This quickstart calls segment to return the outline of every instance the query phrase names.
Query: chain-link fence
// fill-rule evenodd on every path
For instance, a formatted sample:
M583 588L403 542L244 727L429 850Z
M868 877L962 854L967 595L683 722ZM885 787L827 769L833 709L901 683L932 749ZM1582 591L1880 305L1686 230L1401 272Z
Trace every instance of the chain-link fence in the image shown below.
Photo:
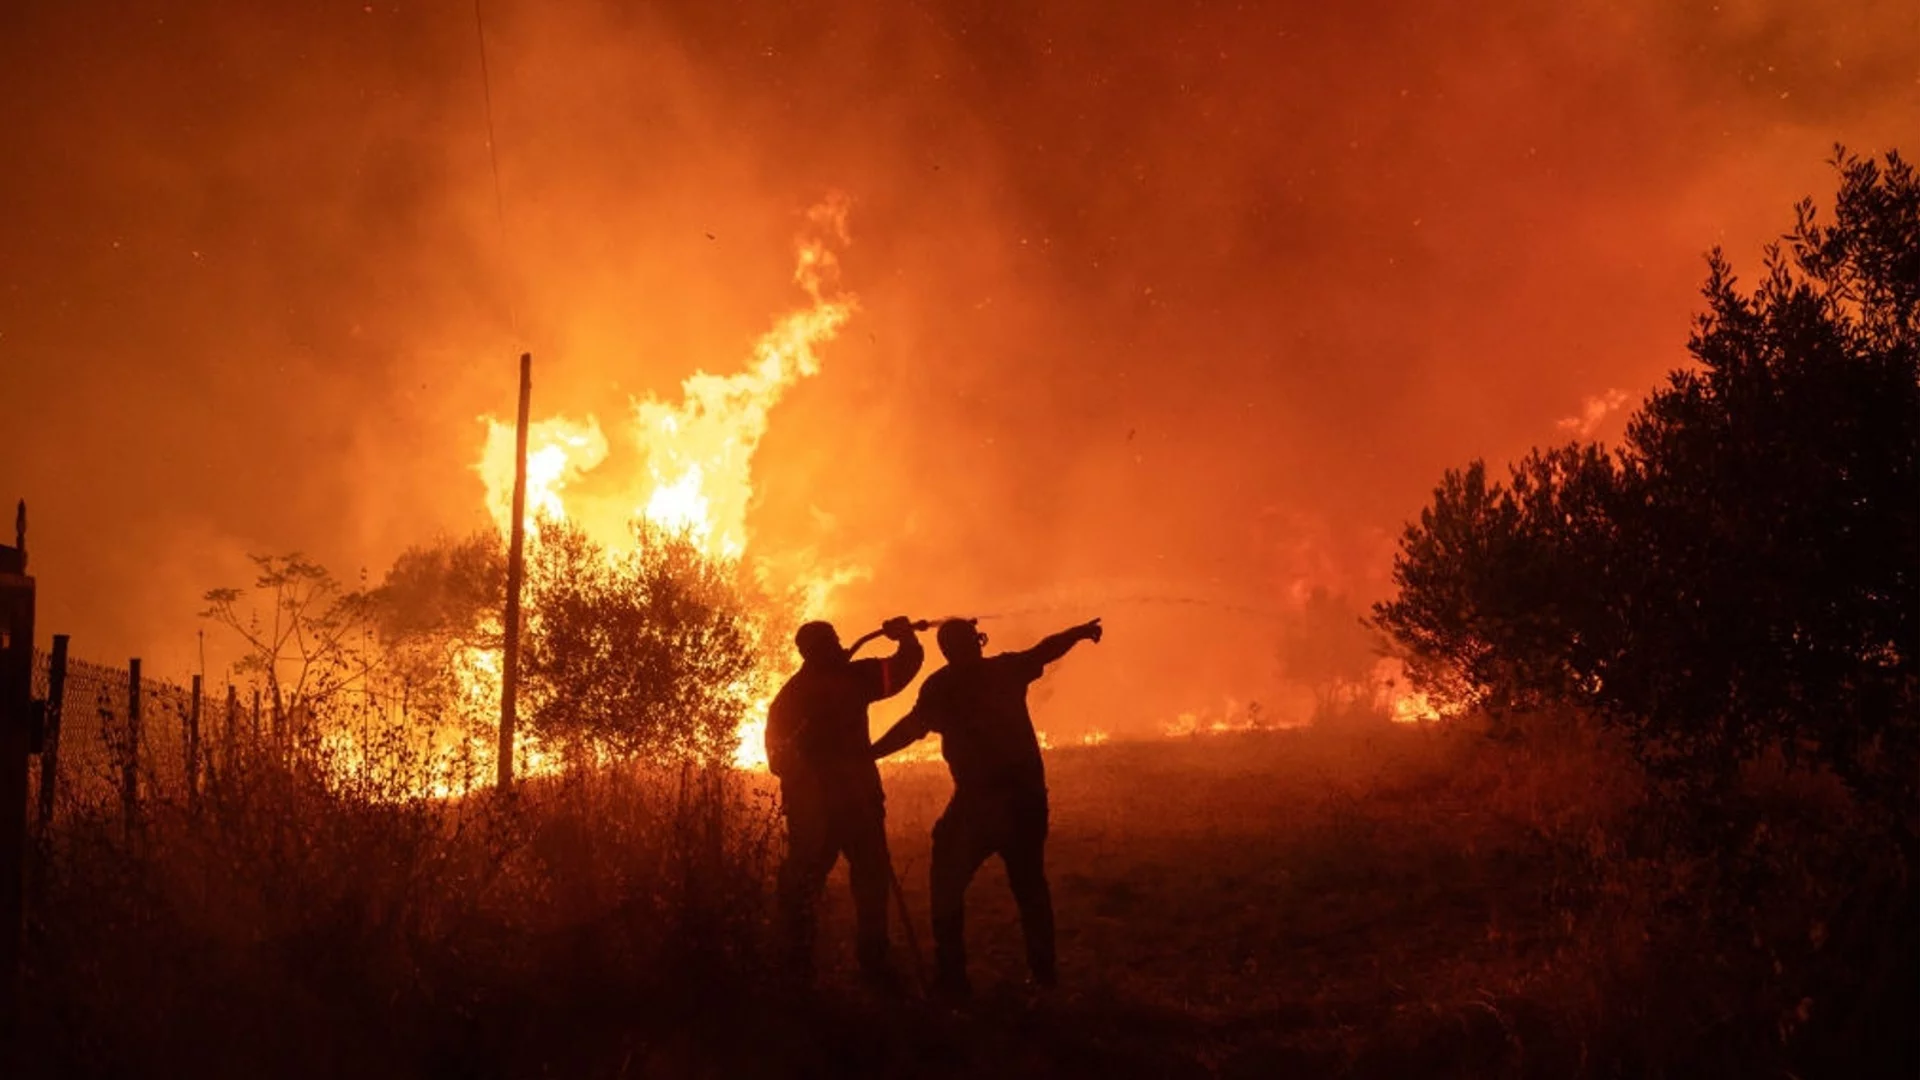
M271 715L263 716L259 689L229 685L196 689L189 684L134 675L133 665L110 666L67 657L56 703L53 655L35 651L33 695L50 703L42 753L31 772L30 800L42 825L78 812L135 811L142 803L188 803L222 772L259 749L272 729Z

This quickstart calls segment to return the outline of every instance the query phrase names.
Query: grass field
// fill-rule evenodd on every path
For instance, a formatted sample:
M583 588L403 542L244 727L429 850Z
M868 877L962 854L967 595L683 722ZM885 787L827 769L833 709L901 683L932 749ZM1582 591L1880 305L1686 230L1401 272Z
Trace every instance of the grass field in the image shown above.
M1056 752L1050 761L1054 828L1048 856L1059 922L1064 988L1042 999L1026 989L1017 920L998 863L989 864L968 894L973 967L987 999L955 1027L935 1025L934 1044L954 1067L1118 1075L1273 1075L1271 1070L1421 1072L1518 1066L1529 1051L1525 1003L1511 1000L1556 945L1552 863L1529 857L1528 826L1451 797L1447 747L1436 733L1382 728L1367 737L1297 732L1116 744ZM895 854L924 949L928 832L949 788L941 768L919 764L890 772L890 822ZM851 922L841 874L834 883L842 942Z
M303 810L275 826L252 809L221 826L217 807L136 854L103 822L94 849L70 840L48 890L63 902L38 925L31 1074L250 1076L1326 1076L1903 1075L1915 1051L1897 1021L1913 1001L1914 936L1899 931L1911 887L1836 883L1823 860L1851 824L1828 786L1778 777L1755 788L1763 828L1746 851L1681 857L1646 854L1644 798L1631 773L1579 732L1514 748L1456 732L1382 726L1111 743L1049 754L1054 824L1048 859L1059 924L1063 986L1043 995L1027 988L1014 909L997 862L988 864L969 891L969 935L977 1000L963 1011L870 997L855 986L845 869L835 871L822 916L822 985L812 994L783 993L767 975L767 883L779 849L768 793L735 785L715 801L614 783L529 792L519 809ZM928 834L949 787L938 763L887 769L892 851L925 953ZM911 973L911 950L896 924L896 959Z
M1867 1034L1836 1054L1792 1045L1799 1000L1776 1000L1794 980L1779 943L1700 938L1714 922L1714 859L1653 858L1632 852L1644 795L1623 762L1596 752L1583 731L1521 749L1487 744L1469 734L1384 726L1340 732L1299 730L1057 750L1049 759L1054 824L1048 859L1060 929L1063 987L1044 996L1026 987L1017 918L998 863L989 863L968 893L972 972L984 998L965 1012L860 1007L848 964L851 919L843 871L831 883L841 1006L818 1013L826 1040L789 1028L734 1065L738 1071L1048 1076L1443 1076L1722 1075L1911 1074L1912 1042ZM929 830L949 790L938 764L889 770L890 834L923 951ZM1825 786L1788 781L1772 796L1838 830L1847 823ZM1785 887L1766 917L1792 919L1820 900ZM1906 977L1917 973L1912 935L1886 939Z

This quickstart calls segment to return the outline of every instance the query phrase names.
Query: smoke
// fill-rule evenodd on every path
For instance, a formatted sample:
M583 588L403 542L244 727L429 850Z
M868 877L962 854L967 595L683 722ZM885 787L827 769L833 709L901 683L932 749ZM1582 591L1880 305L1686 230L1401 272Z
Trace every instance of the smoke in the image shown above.
M131 1L116 5L25 3L0 12L0 151L0 462L0 495L29 498L44 632L71 632L80 655L189 665L200 592L248 577L244 552L305 550L350 579L431 534L485 526L479 415L511 416L518 351L535 354L535 414L622 416L631 398L671 398L693 370L731 371L777 314L805 302L792 280L791 238L827 191L851 198L839 271L861 310L771 414L755 460L752 542L872 570L837 600L844 631L887 616L1045 609L992 625L995 647L1016 647L1071 621L1104 614L1108 639L1063 660L1039 719L1053 730L1155 731L1166 717L1233 699L1281 701L1280 628L1318 587L1359 609L1386 589L1393 539L1445 467L1564 439L1569 415L1602 439L1683 354L1704 249L1722 243L1748 276L1800 196L1827 198L1831 144L1882 152L1920 116L1920 31L1909 5L1889 0L1824 11L1776 0L1710 4L1279 5L927 4L484 3L499 177L497 202L472 10L444 5Z

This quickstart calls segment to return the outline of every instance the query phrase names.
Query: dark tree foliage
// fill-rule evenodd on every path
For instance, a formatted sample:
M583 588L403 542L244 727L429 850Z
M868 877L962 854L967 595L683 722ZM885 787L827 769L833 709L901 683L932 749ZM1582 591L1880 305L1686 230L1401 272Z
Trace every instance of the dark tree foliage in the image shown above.
M781 607L731 561L712 559L687 537L640 523L634 552L611 552L565 521L542 520L528 551L522 655L521 715L530 730L553 745L662 759L719 761L731 753L737 727L754 700L765 693L761 648L767 627L780 625ZM411 549L398 558L370 599L387 668L403 682L410 713L424 719L493 721L493 712L477 717L455 715L472 706L471 691L461 683L461 661L474 649L499 650L507 558L499 537L490 531Z
M1698 364L1674 373L1631 419L1624 447L1613 453L1591 445L1536 451L1511 469L1507 483L1489 482L1481 462L1447 473L1418 523L1407 528L1395 566L1398 597L1375 607L1375 620L1409 654L1412 679L1429 693L1502 711L1548 704L1583 706L1624 729L1655 774L1686 787L1711 784L1766 750L1832 769L1911 843L1920 775L1916 650L1920 648L1920 177L1894 152L1882 163L1841 154L1833 223L1822 224L1810 200L1798 206L1795 229L1769 250L1758 287L1743 293L1720 252L1710 255L1705 305L1688 347Z
M470 648L497 649L501 646L500 616L505 597L506 553L498 534L488 529L461 539L443 538L432 544L410 548L395 560L381 584L369 597L388 668L398 682L409 712L425 716L444 715L463 692L457 675L459 658Z
M599 745L620 753L660 759L722 761L731 753L737 728L753 701L765 691L758 678L760 650L754 591L743 582L737 564L708 557L687 536L636 523L639 543L631 553L608 553L566 522L546 523L529 555L527 604L531 614L523 653L534 731L564 743Z
M443 539L430 545L411 547L396 559L379 588L373 591L380 631L387 640L400 640L415 636L463 633L483 616L501 612L505 593L506 551L497 533L487 529L460 539Z

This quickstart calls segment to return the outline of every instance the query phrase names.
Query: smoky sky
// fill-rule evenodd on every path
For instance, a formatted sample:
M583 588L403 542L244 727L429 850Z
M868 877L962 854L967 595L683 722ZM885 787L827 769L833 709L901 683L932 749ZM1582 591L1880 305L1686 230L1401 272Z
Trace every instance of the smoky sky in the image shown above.
M8 2L0 19L0 496L28 499L43 634L70 632L79 655L190 666L201 592L247 578L246 552L307 551L353 584L410 544L482 525L479 414L511 415L516 353L536 355L536 412L620 418L631 394L669 396L693 370L732 371L776 315L799 305L790 247L808 206L834 191L851 200L842 279L861 311L773 413L756 461L755 544L871 571L837 605L849 636L890 613L1026 613L985 624L999 647L1097 613L1111 634L1047 685L1042 726L1147 730L1176 712L1280 700L1277 624L1316 586L1364 604L1385 592L1395 537L1446 468L1572 437L1591 400L1626 399L1584 430L1616 439L1624 412L1681 363L1706 249L1723 244L1749 281L1801 197L1830 200L1834 143L1867 155L1912 146L1920 129L1920 17L1910 3L1303 3L483 3L488 84L471 3Z

